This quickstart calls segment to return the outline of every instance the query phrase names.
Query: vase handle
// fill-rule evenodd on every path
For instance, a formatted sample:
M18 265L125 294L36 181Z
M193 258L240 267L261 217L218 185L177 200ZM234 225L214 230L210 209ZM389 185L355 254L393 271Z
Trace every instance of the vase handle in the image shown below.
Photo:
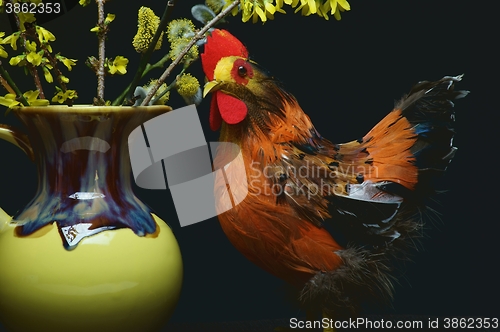
M2 139L13 144L18 147L25 152L32 162L34 160L34 156L33 151L31 145L27 136L19 130L7 125L0 124L0 139Z
M34 156L33 151L31 145L27 136L19 130L7 125L0 124L0 139L2 139L13 144L18 147L26 153L30 160L34 161ZM12 218L2 209L0 207L0 233Z
M9 223L12 218L12 217L7 214L1 207L0 210L0 234L3 230Z

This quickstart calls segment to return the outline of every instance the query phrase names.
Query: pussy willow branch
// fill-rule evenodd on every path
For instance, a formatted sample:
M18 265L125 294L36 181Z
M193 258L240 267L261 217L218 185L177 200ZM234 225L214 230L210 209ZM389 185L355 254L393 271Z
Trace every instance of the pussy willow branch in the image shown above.
M17 86L8 73L4 68L1 61L0 62L0 75L10 86L14 91L17 96L17 99L25 106L29 106L29 104L23 95L21 91Z
M147 68L149 72L148 63L151 56L155 49L157 43L162 33L166 28L172 11L174 9L176 0L169 0L163 14L161 19L157 30L154 36L145 53L142 54L138 69L137 70L133 80L122 93L120 96L113 101L112 105L120 105L128 94L132 87L136 87L143 76L147 73L146 70Z
M153 100L152 104L154 104L176 85L179 77L183 75L187 68L187 66L186 65L176 77L170 85L168 85L166 89L160 94L156 97Z
M143 76L150 72L152 69L161 68L162 68L165 63L170 59L170 57L169 53L166 53L160 60L155 63L151 65L147 65L143 73Z
M146 75L152 70L158 68L163 68L164 63L168 61L170 58L169 54L167 52L164 57L157 62L155 64L151 65L145 61L146 65L144 69L140 68L141 69L137 71L137 73L141 73L141 75L136 81L134 78L134 81L128 85L126 89L121 93L119 97L114 100L112 104L113 106L117 106L121 104L127 104L128 100L124 103L124 100L129 92L133 84L138 85L140 79L144 77Z
M105 41L107 29L104 24L105 18L104 10L104 6L105 0L96 0L98 8L98 24L99 30L97 34L99 47L98 52L98 65L96 73L97 77L97 104L104 104L105 72L104 68L105 60Z
M207 31L230 12L241 2L238 0L236 0L223 10L202 28L192 39L188 44L180 53L176 58L169 66L160 77L156 83L151 89L148 93L144 100L142 101L141 106L148 105L154 95L157 91L161 85L170 74L175 67L180 63L189 50L198 40L202 39Z

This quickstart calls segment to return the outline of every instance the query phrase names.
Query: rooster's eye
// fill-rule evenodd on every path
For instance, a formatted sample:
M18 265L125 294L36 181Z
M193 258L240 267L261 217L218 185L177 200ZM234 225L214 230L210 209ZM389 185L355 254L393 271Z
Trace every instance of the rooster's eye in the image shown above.
M247 73L247 71L246 67L243 66L239 66L238 69L238 75L243 78L246 77Z
M244 85L248 84L249 80L254 76L252 65L244 59L240 58L237 58L233 63L230 74L235 83Z

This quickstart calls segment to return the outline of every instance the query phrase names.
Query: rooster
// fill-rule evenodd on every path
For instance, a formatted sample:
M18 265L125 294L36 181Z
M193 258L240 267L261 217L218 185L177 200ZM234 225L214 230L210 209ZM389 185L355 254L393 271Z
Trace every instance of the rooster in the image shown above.
M226 30L214 30L208 38L201 59L204 72L208 80L204 88L204 96L212 92L209 119L211 130L220 130L220 141L238 144L246 169L246 184L235 185L244 178L228 170L226 176L230 178L231 188L226 185L227 179L216 178L215 193L228 192L237 195L240 188L248 189L248 195L240 204L218 216L222 228L231 243L251 262L295 287L300 301L309 312L322 313L324 317L338 319L355 316L364 300L392 299L395 261L406 258L415 238L421 235L422 220L419 216L427 198L432 192L431 179L446 170L456 151L452 144L454 116L452 100L466 96L468 92L453 89L462 76L447 76L435 82L424 81L415 85L377 125L361 138L344 144L335 144L321 136L293 96L272 76L248 57L248 51L240 41ZM219 150L213 166L228 164L227 153Z

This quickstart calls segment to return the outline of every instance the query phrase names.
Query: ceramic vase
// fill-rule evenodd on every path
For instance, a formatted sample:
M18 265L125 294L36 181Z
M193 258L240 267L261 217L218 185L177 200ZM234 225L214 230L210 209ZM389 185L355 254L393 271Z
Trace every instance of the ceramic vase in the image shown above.
M131 171L127 140L131 131L146 121L170 110L166 107L135 107L49 106L16 108L13 112L23 124L26 133L5 125L0 125L0 137L20 147L36 164L38 175L38 188L33 200L11 217L0 208L0 321L8 331L108 331L159 331L171 315L179 297L182 280L182 260L177 242L169 226L134 195L131 184Z

